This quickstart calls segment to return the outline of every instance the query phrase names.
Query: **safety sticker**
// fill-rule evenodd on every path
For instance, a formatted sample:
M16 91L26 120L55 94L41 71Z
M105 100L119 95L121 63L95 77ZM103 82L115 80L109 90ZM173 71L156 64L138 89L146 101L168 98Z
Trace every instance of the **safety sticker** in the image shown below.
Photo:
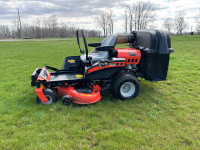
M91 96L93 95L87 94L81 94L81 96Z
M69 63L75 63L75 60L68 60Z
M80 74L75 76L78 78L82 78L84 76Z

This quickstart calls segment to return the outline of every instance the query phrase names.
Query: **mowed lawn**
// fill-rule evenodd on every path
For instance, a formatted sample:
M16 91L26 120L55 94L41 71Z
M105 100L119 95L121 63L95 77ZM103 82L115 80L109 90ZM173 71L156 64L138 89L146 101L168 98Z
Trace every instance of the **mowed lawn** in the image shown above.
M167 80L160 82L149 82L140 78L141 90L137 98L127 101L121 101L112 97L111 95L102 97L102 100L95 104L82 106L81 105L73 104L66 106L62 104L61 99L55 104L46 106L36 104L36 98L35 87L31 87L30 82L30 77L35 68L40 68L46 65L61 68L65 57L75 55L80 55L77 44L76 39L53 40L47 41L45 40L9 42L0 42L0 149L4 150L11 149L73 149L138 149L200 149L200 36L184 36L180 37L172 37L172 47L176 50L171 55ZM88 43L101 41L101 39L87 39Z

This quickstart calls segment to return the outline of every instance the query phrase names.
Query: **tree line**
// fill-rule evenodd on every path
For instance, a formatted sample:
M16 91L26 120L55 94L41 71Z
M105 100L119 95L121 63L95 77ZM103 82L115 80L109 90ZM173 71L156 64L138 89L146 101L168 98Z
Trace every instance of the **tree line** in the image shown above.
M76 35L76 31L79 30L84 30L84 34L88 37L100 37L101 32L100 31L92 30L81 29L79 28L67 26L65 23L60 23L58 22L58 18L56 15L52 15L48 17L42 17L44 18L39 17L35 19L31 25L21 23L20 15L18 9L18 16L17 18L13 20L13 28L10 29L7 25L0 25L0 39L7 39L11 38L14 39L19 38L19 39L23 38L27 39L32 38L36 39L45 38L62 38L75 37Z
M172 33L172 30L175 30L177 35L183 35L183 31L187 28L189 27L189 25L185 20L186 13L184 11L180 11L175 14L175 17L171 18L168 18L164 21L163 26L169 33ZM194 34L192 27L194 27L196 28L193 30L197 32L197 34L200 34L200 9L198 12L193 19L194 19L194 26L192 24L191 29L191 34Z

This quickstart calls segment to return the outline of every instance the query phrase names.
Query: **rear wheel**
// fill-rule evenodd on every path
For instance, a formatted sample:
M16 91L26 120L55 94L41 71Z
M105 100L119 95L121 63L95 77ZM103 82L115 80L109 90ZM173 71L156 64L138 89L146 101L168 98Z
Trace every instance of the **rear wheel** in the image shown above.
M39 97L37 97L37 101L39 105L41 103L47 105L57 102L57 95L50 89L46 89L44 90L43 91L43 92L48 101L49 102L45 103L42 101L41 101Z
M115 77L112 81L112 93L115 97L120 99L123 100L131 99L137 96L139 92L140 88L140 84L138 79L134 76L130 74L126 73L122 74L120 74Z

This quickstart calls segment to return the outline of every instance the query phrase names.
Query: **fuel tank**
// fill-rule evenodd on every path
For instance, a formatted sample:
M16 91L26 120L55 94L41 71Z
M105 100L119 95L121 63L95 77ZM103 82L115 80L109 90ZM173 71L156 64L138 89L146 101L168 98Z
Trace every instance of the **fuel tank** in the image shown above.
M132 48L115 48L115 49L117 52L117 58L122 58L126 59L126 65L139 64L141 58L141 54L140 50L139 50Z

